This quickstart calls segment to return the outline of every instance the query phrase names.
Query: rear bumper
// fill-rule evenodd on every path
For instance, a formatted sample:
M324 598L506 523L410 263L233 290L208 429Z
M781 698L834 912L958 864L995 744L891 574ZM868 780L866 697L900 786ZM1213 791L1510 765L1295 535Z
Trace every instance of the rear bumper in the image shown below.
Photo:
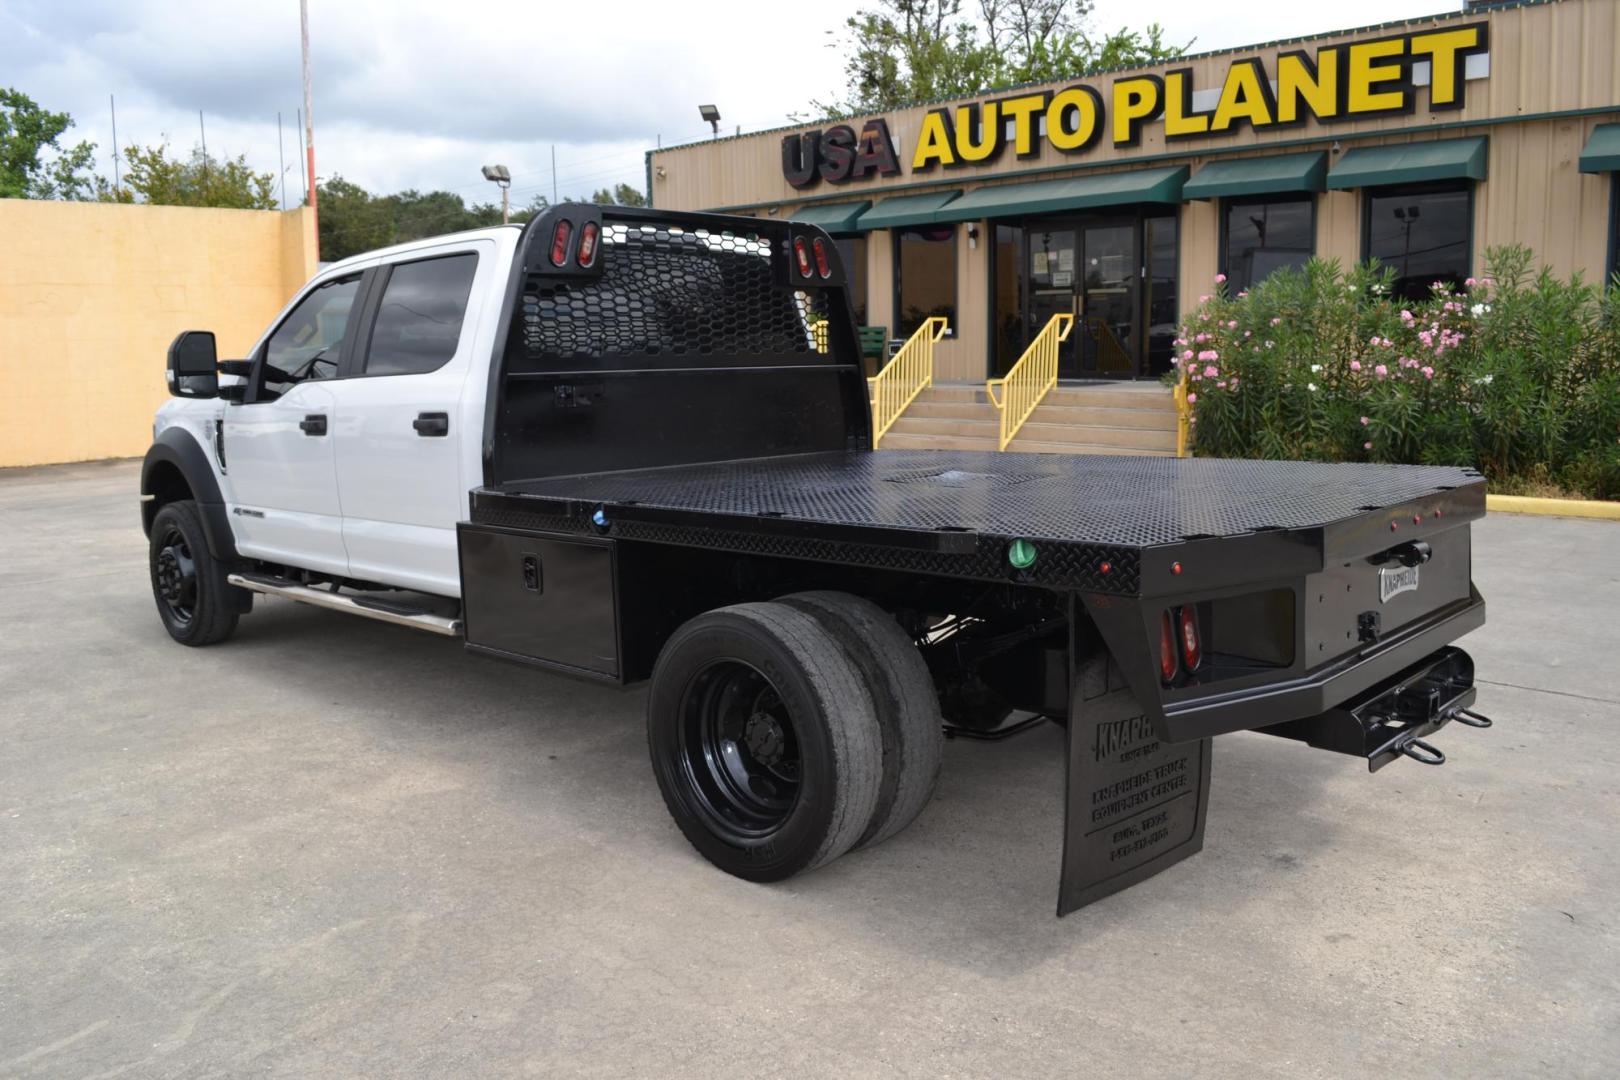
M1163 737L1174 743L1237 731L1270 726L1328 712L1381 683L1394 678L1485 622L1485 601L1472 586L1468 598L1446 606L1345 657L1322 666L1299 677L1255 687L1164 703L1158 722Z
M1404 755L1430 765L1444 764L1445 755L1422 740L1455 719L1474 727L1490 727L1490 720L1470 710L1476 698L1473 661L1463 650L1448 646L1400 674L1323 713L1262 729L1266 733L1299 740L1317 748L1364 758L1372 772Z

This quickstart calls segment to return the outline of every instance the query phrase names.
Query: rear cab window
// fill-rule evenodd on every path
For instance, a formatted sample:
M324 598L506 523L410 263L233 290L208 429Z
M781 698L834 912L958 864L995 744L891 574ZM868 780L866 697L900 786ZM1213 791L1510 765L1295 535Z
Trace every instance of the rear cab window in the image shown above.
M365 376L424 374L445 366L456 354L478 261L476 252L459 253L391 265L382 271L386 275L362 370Z

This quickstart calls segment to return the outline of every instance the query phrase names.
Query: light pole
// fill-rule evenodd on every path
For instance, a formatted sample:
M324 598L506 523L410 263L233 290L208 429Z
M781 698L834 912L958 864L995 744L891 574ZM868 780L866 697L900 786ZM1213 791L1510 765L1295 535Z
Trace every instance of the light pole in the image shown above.
M312 91L310 62L308 0L300 0L301 53L306 153L307 157L308 203L317 221L316 236L317 259L319 256L319 242L317 196L313 134Z
M712 137L718 138L718 127L721 116L716 106L711 104L699 105L700 116L703 120L711 124Z
M502 204L502 224L509 224L509 198L508 193L511 181L511 177L508 168L503 165L484 165L482 169L482 174L486 180L496 183L501 190Z

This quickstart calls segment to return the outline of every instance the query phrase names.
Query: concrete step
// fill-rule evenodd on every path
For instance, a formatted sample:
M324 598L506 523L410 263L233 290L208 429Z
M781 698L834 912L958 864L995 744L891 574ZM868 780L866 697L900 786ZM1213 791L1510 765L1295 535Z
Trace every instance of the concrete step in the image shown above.
M1136 456L1174 456L1174 450L1164 451L1148 450L1126 447L1077 443L1059 443L1032 441L1026 441L1020 438L1015 440L1007 452L1070 454L1090 454Z
M910 405L902 415L902 419L917 417L941 419L982 419L995 416L993 407L987 402L972 402L946 399L942 400L927 397L926 393Z
M1086 426L1082 427L1060 424L1038 423L1032 420L1024 425L1015 437L1009 449L1019 449L1024 442L1060 444L1103 445L1145 450L1165 450L1173 452L1176 445L1176 432L1125 427Z
M1122 386L1100 388L1056 387L1043 399L1042 406L1103 408L1158 411L1167 410L1174 414L1174 400L1168 389L1152 384Z
M880 449L920 449L997 451L997 441L995 437L983 438L941 435L899 433L892 430L881 439Z
M913 417L909 413L902 416L890 429L891 433L987 438L993 440L999 438L999 421L990 418L970 419L948 419Z
M1174 411L1174 402L1169 389L1158 383L1141 383L1093 384L1085 385L1061 384L1047 393L1042 405ZM990 403L983 383L947 383L935 384L922 392L913 406L924 403Z
M1176 410L1113 408L1061 405L1043 401L1026 423L1037 423L1075 427L1126 427L1150 430L1176 430Z

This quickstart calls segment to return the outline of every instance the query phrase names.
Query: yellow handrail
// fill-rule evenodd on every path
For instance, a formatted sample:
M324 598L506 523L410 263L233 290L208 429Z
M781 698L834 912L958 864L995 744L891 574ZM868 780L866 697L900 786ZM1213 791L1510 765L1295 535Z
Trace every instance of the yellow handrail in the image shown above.
M1179 375L1173 390L1173 396L1177 412L1177 447L1176 456L1180 458L1189 457L1191 448L1191 424L1192 408L1188 398L1189 381L1188 376L1188 363L1184 361L1180 366Z
M1002 378L986 380L987 393L1000 418L999 450L1005 450L1045 395L1056 385L1058 374L1059 344L1069 338L1076 317L1070 313L1058 313L1052 317L1019 359Z
M943 317L929 317L876 375L868 378L872 416L874 449L905 409L933 380L933 345L947 333L947 320Z

